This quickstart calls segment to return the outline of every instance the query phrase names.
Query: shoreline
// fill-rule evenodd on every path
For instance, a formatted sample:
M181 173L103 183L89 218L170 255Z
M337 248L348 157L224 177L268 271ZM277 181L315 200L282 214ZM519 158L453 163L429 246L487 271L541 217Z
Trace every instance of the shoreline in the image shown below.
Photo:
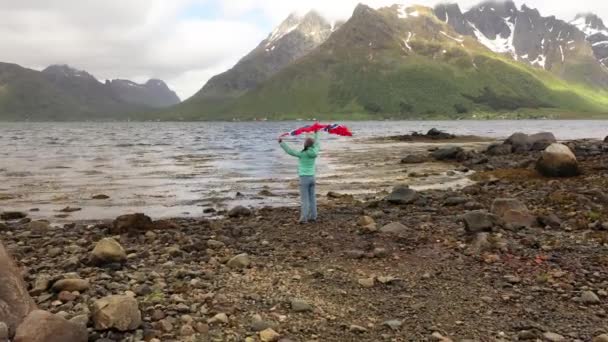
M608 302L608 195L602 190L608 187L607 145L597 141L571 141L584 174L573 178L554 179L538 176L532 167L540 152L500 155L465 151L447 162L476 171L477 183L458 190L433 190L407 193L396 205L379 197L359 201L347 195L330 198L320 209L320 223L302 226L296 224L297 208L262 208L238 211L221 220L187 219L164 220L155 226L129 227L121 235L110 222L91 225L78 222L56 228L14 223L0 230L0 238L25 271L25 279L31 288L43 274L55 279L75 276L88 280L91 286L71 300L58 300L58 294L47 288L33 298L41 308L70 318L87 316L91 301L110 294L131 293L138 301L144 323L139 328L128 332L97 331L87 319L90 340L129 338L168 341L263 341L261 332L271 328L283 342L294 341L505 341L519 339L545 339L558 336L565 340L588 341L608 331L606 306ZM124 263L90 264L90 254L98 241L111 236L123 246L127 256ZM497 221L465 224L467 213L480 211L495 212L498 198L513 198L515 211Z

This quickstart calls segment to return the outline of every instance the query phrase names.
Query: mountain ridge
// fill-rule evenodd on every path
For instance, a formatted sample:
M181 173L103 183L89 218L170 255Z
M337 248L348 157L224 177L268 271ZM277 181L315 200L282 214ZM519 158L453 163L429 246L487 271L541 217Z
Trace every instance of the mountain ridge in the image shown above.
M550 108L557 110L608 112L608 104L603 95L608 87L608 73L596 59L585 34L574 26L553 16L543 17L538 10L523 5L520 11L512 1L502 2L486 1L462 13L458 5L443 4L436 7L394 5L375 9L363 4L357 6L348 20L315 47L247 90L218 105L208 106L205 102L187 101L173 110L171 114L186 119L219 119L228 117L251 118L268 116L272 118L295 118L310 113L342 114L353 113L354 117L392 117L472 115L477 112ZM289 17L258 46L268 47L265 42L283 28L294 24ZM369 69L396 79L381 79L377 75L366 73ZM429 89L421 93L411 85L416 83Z
M0 63L0 120L58 120L125 119L129 116L178 104L180 101L175 92L171 91L163 81L152 79L142 85L129 81L125 81L132 85L130 92L119 88L119 84L114 81L101 82L88 72L76 69L65 64L51 65L41 71L32 70L12 63Z

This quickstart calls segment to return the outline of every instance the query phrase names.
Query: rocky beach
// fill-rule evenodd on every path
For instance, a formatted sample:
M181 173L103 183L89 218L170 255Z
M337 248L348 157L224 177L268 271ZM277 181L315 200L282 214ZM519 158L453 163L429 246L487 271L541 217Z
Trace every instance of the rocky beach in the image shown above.
M235 207L212 218L180 218L154 221L144 214L125 215L106 221L77 221L57 225L2 206L0 226L0 277L7 280L0 287L0 341L122 341L519 341L608 341L608 171L608 143L595 140L576 140L559 143L552 134L514 134L504 142L496 143L432 131L427 134L386 138L405 144L433 140L434 147L395 159L391 163L406 173L417 165L434 164L471 178L467 186L444 189L416 190L395 182L393 191L358 197L338 192L324 194L318 223L298 226L297 209L276 207ZM417 178L430 177L417 169Z

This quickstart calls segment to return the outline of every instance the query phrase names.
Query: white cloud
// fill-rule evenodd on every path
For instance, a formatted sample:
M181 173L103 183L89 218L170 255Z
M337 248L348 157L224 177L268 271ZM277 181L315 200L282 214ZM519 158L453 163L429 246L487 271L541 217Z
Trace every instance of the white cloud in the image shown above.
M17 63L31 68L42 68L50 64L66 63L90 72L102 80L109 78L126 78L141 81L151 77L164 79L183 98L190 96L203 86L210 77L229 68L266 36L270 27L276 25L291 12L303 12L315 8L330 19L347 19L358 2L363 2L373 7L378 7L405 2L394 0L171 0L61 0L27 1L0 0L0 47L0 61ZM544 16L553 15L569 21L578 11L593 11L608 21L608 2L591 0L560 2L545 0L529 0L525 4L539 9ZM211 17L209 13L186 13L197 6L217 9ZM433 5L437 0L405 1L409 4ZM480 1L474 0L461 0L461 7L467 8ZM524 2L517 0L519 6Z

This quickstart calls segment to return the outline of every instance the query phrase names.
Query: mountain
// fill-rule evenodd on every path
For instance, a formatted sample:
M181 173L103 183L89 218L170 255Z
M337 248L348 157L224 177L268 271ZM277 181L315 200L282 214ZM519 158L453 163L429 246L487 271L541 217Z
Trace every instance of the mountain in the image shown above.
M224 92L232 95L213 103L190 100L172 109L169 115L188 119L273 118L278 119L315 117L350 118L367 118L474 117L479 114L522 110L549 113L579 112L608 113L607 80L608 74L595 57L584 33L574 26L551 17L542 17L537 11L523 6L520 10L511 2L485 2L463 14L457 5L443 5L436 8L397 5L376 9L360 4L355 10L351 18L308 52L292 58L246 87L237 87L234 83L222 82ZM218 81L239 68L238 79L243 80L258 74L242 68L243 62L275 47L273 37L285 38L298 23L291 17L230 71L211 80L197 96L208 94Z
M233 99L255 88L284 68L310 52L323 43L340 24L330 23L316 12L312 11L303 16L292 14L283 22L264 40L253 50L239 61L234 67L226 72L214 77L196 94L188 102L196 102L200 106L213 106L217 103L221 104L227 99Z
M601 18L596 15L591 13L581 14L576 16L574 21L570 22L585 34L587 41L591 44L596 57L604 66L608 67L608 29L604 24Z
M585 35L579 28L564 21L557 19L553 16L545 17L541 16L538 10L530 8L523 4L519 10L513 1L487 1L473 7L465 13L461 13L458 5L440 5L435 8L435 13L439 19L447 23L460 34L476 37L478 41L495 53L504 54L517 61L550 71L564 79L575 82L582 82L595 86L608 87L608 73L603 69Z
M78 70L66 65L52 65L41 71L37 71L25 68L15 64L0 63L0 120L59 120L124 119L126 115L145 112L158 108L164 108L179 103L179 98L160 80L151 80L142 86L129 81L111 81L104 83L99 82L95 77L85 71Z
M145 106L153 108L166 108L180 103L181 102L177 94L173 91L161 80L155 79L151 79L144 84L140 84L127 80L120 80L107 80L105 86L109 88L114 98L118 98L124 102L132 104Z

